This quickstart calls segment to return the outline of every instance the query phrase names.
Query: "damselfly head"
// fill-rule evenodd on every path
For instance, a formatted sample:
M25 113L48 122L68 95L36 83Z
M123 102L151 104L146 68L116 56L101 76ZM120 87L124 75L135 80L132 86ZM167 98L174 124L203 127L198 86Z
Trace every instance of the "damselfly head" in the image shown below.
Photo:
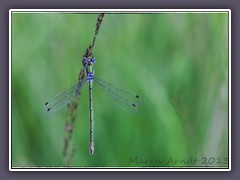
M97 61L96 60L94 57L88 56L90 57L84 57L82 61L84 67L85 66L87 65L90 66Z

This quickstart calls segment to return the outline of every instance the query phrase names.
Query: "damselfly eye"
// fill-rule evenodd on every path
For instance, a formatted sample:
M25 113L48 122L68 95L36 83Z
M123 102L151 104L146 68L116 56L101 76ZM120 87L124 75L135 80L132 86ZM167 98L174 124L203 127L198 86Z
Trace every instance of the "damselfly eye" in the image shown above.
M88 62L87 61L85 57L84 57L82 61L84 63Z

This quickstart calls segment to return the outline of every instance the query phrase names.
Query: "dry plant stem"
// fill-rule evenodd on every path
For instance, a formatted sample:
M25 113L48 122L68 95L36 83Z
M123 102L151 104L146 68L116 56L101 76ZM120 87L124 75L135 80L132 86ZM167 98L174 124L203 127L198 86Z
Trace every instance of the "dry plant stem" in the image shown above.
M102 12L100 15L99 13L99 16L97 20L95 32L93 39L91 43L87 49L83 57L89 57L92 53L93 46L95 45L96 38L100 28L104 15Z
M66 158L66 166L69 166L69 162L71 162L73 157L75 153L75 149L77 148L73 147L76 145L72 145L72 155L68 155L67 151L68 151L71 140L72 135L74 126L77 116L77 109L79 100L80 92L81 91L77 92L75 98L72 103L73 104L68 104L68 109L66 117L65 130L64 147L63 154ZM84 82L85 72L83 69L80 71L78 85L81 86L82 86Z
M66 161L66 166L70 166L70 164L71 164L73 159L76 152L76 147L77 146L73 145L71 155L69 155L69 157Z
M66 166L70 166L71 163L74 157L76 150L74 143L71 143L73 130L74 126L77 116L77 110L79 99L80 93L82 92L78 91L76 96L72 103L73 104L68 104L68 110L66 115L65 132L64 145L63 154L66 160L65 163ZM96 25L95 33L93 39L91 43L87 49L83 57L88 57L92 55L92 50L96 40L97 35L99 31L104 15L102 12L101 14L99 14ZM80 71L78 81L78 86L82 86L84 82L85 74L85 68L84 68ZM70 149L70 145L72 146L71 150L72 151L68 153L69 149Z

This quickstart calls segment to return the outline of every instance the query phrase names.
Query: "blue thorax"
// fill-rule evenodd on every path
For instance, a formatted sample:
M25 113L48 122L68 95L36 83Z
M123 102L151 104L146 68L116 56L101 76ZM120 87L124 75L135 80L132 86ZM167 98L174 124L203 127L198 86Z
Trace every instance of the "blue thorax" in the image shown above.
M88 81L92 81L94 77L94 72L93 63L97 62L96 61L96 59L92 57L84 57L82 61L83 64L86 70L86 74L87 78Z

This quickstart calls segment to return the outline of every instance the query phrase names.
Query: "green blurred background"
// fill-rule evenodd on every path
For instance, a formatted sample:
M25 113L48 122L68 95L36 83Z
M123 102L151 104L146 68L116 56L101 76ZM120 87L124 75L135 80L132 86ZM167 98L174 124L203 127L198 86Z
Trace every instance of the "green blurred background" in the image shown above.
M89 111L88 90L86 84L82 91L78 109L78 116L74 131L73 137L77 150L71 166L78 167L133 167L218 166L227 166L228 150L228 13L161 13L159 14L105 14L93 51L96 58L95 69L96 76L140 95L142 100L142 104L137 114L133 115L123 112L114 106L96 86L94 86L95 152L93 156L89 155ZM67 89L77 82L79 72L82 67L81 63L82 57L93 38L96 21L98 14L36 13L12 13L12 167L38 167L63 166L64 159L62 154L63 146L65 118L65 110L59 111L53 119L45 115L43 107L44 102L62 91ZM198 160L191 163L183 163L191 158Z

